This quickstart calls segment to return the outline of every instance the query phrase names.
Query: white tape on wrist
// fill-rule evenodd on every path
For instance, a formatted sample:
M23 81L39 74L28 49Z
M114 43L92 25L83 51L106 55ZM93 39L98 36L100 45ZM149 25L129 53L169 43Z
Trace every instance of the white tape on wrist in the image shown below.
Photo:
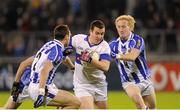
M121 57L121 54L117 54L116 57L118 59L122 58Z
M39 94L41 95L45 95L45 89L43 88L39 88Z

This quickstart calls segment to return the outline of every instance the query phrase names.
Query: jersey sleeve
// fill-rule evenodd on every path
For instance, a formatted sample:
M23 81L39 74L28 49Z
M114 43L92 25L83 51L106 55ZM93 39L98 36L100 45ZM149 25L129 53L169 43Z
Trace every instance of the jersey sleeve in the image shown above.
M116 54L118 54L118 49L117 45L118 47L117 42L113 41L109 43L110 48L111 50L110 54L112 58L116 58Z
M100 60L106 60L111 61L110 52L111 51L109 45L107 44L109 43L105 44L102 48L100 55Z
M78 39L78 35L75 35L71 37L69 45L70 46L74 48L76 48Z
M144 49L144 40L142 38L138 36L139 37L134 37L131 41L130 39L129 47L131 48L135 48L141 51Z
M49 56L48 54L48 59L52 61L50 62L54 62L55 61L58 54L56 47L55 46L51 48L50 51Z

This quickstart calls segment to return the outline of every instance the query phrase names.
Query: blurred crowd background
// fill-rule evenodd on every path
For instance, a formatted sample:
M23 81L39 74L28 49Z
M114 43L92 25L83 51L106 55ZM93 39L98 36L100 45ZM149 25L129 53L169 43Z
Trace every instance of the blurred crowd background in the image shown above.
M106 35L105 40L110 41L117 36L116 31L114 24L114 21L117 16L124 14L129 14L135 17L136 21L136 27L135 31L139 33L145 40L147 44L148 51L163 54L180 53L180 47L178 42L180 42L180 2L179 0L102 0L104 1L98 0L1 0L0 7L0 56L18 56L31 55L33 50L39 48L49 37L55 25L64 23L69 25L73 33L74 34L87 32L89 24L92 20L97 19L101 19L105 22L106 26Z
M129 14L135 17L136 23L135 32L141 35L144 39L146 43L147 52L149 53L148 56L151 60L155 61L163 58L162 60L172 60L172 59L180 61L179 55L180 55L180 0L1 0L0 3L0 72L1 76L9 78L6 73L13 73L12 76L17 70L11 68L17 68L19 62L25 57L33 55L45 42L52 38L52 31L54 27L58 24L68 24L73 34L82 33L88 33L88 28L91 21L95 19L99 19L103 20L106 26L106 32L105 39L109 42L113 39L117 38L117 34L116 29L114 23L115 19L120 15L125 14ZM160 57L156 57L150 58L153 56L162 56ZM13 62L13 66L9 65ZM5 73L4 76L1 74Z

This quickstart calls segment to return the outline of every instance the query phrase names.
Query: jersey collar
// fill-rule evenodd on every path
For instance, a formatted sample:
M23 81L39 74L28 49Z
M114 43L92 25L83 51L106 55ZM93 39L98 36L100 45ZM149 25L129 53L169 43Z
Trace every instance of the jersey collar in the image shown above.
M133 38L134 34L131 32L128 38L124 43L125 43L131 39ZM117 40L121 41L120 36Z
M55 39L53 40L60 45L60 46L64 48L64 46L59 40Z
M91 47L96 46L100 44L103 40L103 39L97 44L90 44L89 40L88 39L89 35L87 35L87 38L86 36L84 40L88 42L90 48Z

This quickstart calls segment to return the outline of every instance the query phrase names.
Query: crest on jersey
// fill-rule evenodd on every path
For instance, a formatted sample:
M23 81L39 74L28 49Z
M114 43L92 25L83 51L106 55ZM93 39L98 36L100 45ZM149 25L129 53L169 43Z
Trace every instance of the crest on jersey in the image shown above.
M81 51L83 51L83 47L79 46L77 48Z
M141 42L138 38L137 47L139 48L141 44Z

